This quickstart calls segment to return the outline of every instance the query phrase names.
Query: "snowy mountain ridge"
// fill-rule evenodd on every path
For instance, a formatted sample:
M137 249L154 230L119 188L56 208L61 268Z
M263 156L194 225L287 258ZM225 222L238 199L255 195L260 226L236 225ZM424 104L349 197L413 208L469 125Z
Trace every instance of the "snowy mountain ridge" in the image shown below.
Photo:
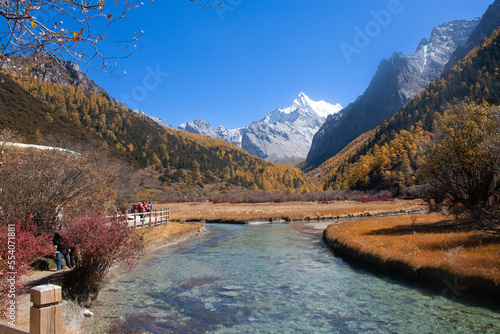
M202 134L214 138L225 140L233 144L241 147L242 135L244 128L231 129L227 129L221 125L216 129L208 122L204 120L198 118L191 122L184 123L178 126L178 129L191 133Z
M333 115L339 112L343 107L339 104L333 104L323 101L313 101L305 94L301 92L289 107L282 109L278 108L272 111L259 121L253 123L246 127L234 129L227 129L223 126L215 128L209 123L200 119L182 124L177 128L188 132L202 134L215 138L222 139L241 147L251 154L274 162L290 164L294 164L305 159L308 152L314 135L329 115Z

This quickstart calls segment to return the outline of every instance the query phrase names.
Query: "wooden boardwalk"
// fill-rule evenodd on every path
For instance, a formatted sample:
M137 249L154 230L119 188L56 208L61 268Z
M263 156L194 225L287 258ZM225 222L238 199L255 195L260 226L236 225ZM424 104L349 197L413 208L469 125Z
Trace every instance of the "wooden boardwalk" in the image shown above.
M168 223L170 214L168 207L167 209L153 210L155 211L140 213L136 212L132 213L126 213L128 225L131 228L144 228L149 227L156 226Z

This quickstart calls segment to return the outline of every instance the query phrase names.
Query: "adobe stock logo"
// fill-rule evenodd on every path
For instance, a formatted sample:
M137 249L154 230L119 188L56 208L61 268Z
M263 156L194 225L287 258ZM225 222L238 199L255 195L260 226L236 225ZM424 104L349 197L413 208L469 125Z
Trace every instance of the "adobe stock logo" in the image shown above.
M122 94L121 96L123 103L132 109L138 108L138 104L146 99L149 92L155 90L163 82L165 78L169 76L169 72L162 72L160 69L160 65L156 65L156 68L154 69L148 65L145 69L147 73L143 78L141 84L134 86L129 94Z
M364 29L357 26L354 27L355 36L352 44L344 42L340 43L340 48L347 62L350 63L354 54L360 54L363 49L369 46L373 38L377 37L381 33L383 28L387 27L391 22L394 16L400 14L404 9L399 0L390 0L388 3L386 8L379 11L371 10L370 14L373 19L365 24Z
M226 12L233 12L235 8L242 4L244 0L224 0L221 5L215 8L220 20L222 21L224 20L224 16Z
M454 278L454 282L453 284L446 279L443 280L443 282L446 286L447 287L442 290L441 296L449 298L454 301L462 294L463 290L464 291L469 287L465 285L460 285L457 277Z

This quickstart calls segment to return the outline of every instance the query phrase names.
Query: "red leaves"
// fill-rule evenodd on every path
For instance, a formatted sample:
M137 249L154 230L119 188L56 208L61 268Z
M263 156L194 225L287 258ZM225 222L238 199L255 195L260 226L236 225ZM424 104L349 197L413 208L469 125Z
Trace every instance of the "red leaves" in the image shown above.
M71 256L76 258L76 265L72 271L68 272L64 279L63 288L63 293L68 297L81 303L86 303L87 299L95 297L100 288L103 279L106 273L114 262L118 261L123 262L131 258L139 248L140 244L133 233L128 227L126 221L112 218L107 218L98 212L93 212L88 215L83 215L67 222L65 231L62 234L72 251Z
M365 196L367 197L362 197L356 200L359 202L364 203L380 201L386 201L384 202L391 201L395 201L395 199L394 198L382 197L375 197Z
M45 234L37 234L37 230L30 218L27 223L23 224L18 220L10 224L3 225L0 229L0 311L5 312L8 303L14 301L22 285L20 280L20 276L27 273L30 264L35 258L53 253L54 249L49 236Z
M71 221L66 224L66 231L62 234L69 246L75 248L84 263L86 261L107 263L128 252L124 248L131 238L132 234L125 222L114 219L108 219L96 211L86 216L81 216Z
M37 233L37 229L30 219L27 224L23 224L19 221L4 227L1 234L0 247L0 255L1 259L0 266L0 272L13 272L19 275L25 274L31 262L36 258L54 253L54 248L51 242L51 237L44 233L42 234Z

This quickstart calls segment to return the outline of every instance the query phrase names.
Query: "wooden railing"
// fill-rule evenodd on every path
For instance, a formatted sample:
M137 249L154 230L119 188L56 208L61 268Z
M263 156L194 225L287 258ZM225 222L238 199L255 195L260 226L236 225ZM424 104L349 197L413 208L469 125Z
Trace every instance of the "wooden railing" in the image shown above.
M13 325L0 321L0 334L53 334L62 333L62 306L60 303L62 299L62 292L61 287L49 284L33 287L30 292L30 301L34 304L30 309L30 329Z
M137 211L133 212L128 212L124 214L117 211L116 213L106 216L106 218L113 219L126 219L130 228L142 228L160 225L168 223L170 218L170 212L169 207L165 209L159 209L148 212L141 213ZM41 224L43 222L42 218L33 217L32 220L33 222Z
M153 210L155 211L141 213L137 212L129 213L125 214L130 228L143 228L155 226L164 224L168 223L170 217L170 213L168 207L167 209Z

